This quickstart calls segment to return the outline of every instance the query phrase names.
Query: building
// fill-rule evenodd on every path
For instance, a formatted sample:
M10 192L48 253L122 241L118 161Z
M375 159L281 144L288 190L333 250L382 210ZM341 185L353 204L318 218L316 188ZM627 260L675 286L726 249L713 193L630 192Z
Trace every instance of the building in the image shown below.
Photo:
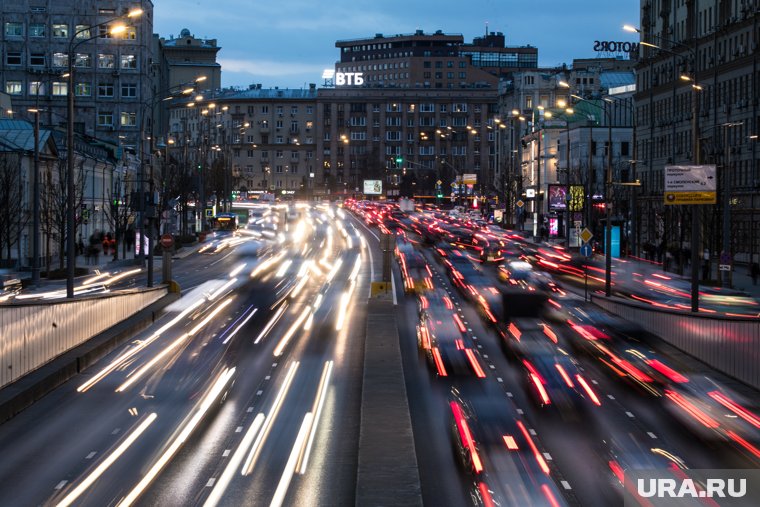
M61 125L67 122L67 97L69 78L64 76L68 69L69 58L73 58L75 103L75 130L90 137L116 142L122 137L136 142L144 109L141 105L152 98L155 61L152 39L153 5L150 0L114 0L107 5L95 0L46 0L38 1L20 0L2 3L0 7L1 40L3 49L0 74L3 90L10 95L19 111L36 106L44 111L41 119L42 125ZM136 8L142 8L142 16L130 19L124 36L113 36L107 31L117 21L99 26Z
M401 34L388 36L378 33L372 38L336 41L336 47L340 49L340 59L335 68L336 73L361 73L365 87L376 88L386 87L397 88L496 88L499 78L507 75L516 70L537 67L538 50L533 47L507 47L503 33L491 33L481 37L475 38L471 44L465 44L462 34L446 34L439 30L432 34L427 34L418 29L414 34Z
M167 39L161 38L159 42L161 64L163 81L161 85L162 89L174 88L186 83L192 82L201 76L207 77L200 89L209 90L221 90L221 65L216 61L217 55L221 47L217 46L217 40L196 38L188 29L182 29L178 38L171 36Z
M641 221L640 232L642 244L666 248L672 252L695 247L701 252L706 249L713 260L744 262L757 261L760 250L760 194L760 149L757 143L760 88L760 13L760 3L756 0L736 2L702 0L688 2L665 0L655 2L641 1L641 41L649 44L640 46L635 99L637 144L636 149L637 173L642 183L639 199ZM700 206L703 242L698 246L689 245L691 219L689 206L663 206L664 166L669 165L692 165L697 163L717 165L718 195L717 204ZM699 141L695 151L695 130Z

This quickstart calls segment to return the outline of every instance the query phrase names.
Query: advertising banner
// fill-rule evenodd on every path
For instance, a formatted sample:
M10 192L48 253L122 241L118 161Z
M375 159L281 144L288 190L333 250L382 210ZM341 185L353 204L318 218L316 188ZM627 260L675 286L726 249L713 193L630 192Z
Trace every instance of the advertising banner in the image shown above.
M363 193L366 195L382 195L382 180L363 180Z
M664 167L664 205L716 204L716 165L672 165Z
M567 206L567 196L566 187L561 185L548 185L549 198L548 203L550 211L562 211L566 210Z

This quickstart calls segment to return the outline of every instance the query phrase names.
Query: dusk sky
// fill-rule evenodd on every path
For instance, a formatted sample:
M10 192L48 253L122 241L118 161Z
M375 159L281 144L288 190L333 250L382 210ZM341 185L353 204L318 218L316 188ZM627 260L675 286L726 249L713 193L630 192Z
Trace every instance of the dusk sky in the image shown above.
M154 0L154 31L164 37L177 36L184 27L198 38L216 38L221 49L217 58L222 67L222 83L224 87L234 86L245 87L253 83L261 83L263 87L301 88L313 83L322 84L321 73L324 68L333 68L339 56L335 41L371 37L378 33L386 35L409 34L419 29L431 34L439 29L448 34L463 34L466 43L488 31L503 32L509 46L535 45L539 51L539 65L544 67L571 63L573 58L598 56L593 50L594 40L635 41L637 36L621 30L624 23L638 25L640 0L535 0L529 1L503 0L380 0L295 0L268 2L253 0Z

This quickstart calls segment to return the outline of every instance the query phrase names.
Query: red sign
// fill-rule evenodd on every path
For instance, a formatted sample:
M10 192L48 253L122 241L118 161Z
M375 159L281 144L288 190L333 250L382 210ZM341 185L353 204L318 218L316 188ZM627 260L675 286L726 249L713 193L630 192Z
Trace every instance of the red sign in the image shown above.
M161 244L163 248L168 248L166 249L172 248L174 244L174 240L172 235L170 234L165 234L161 236L160 240L160 244Z

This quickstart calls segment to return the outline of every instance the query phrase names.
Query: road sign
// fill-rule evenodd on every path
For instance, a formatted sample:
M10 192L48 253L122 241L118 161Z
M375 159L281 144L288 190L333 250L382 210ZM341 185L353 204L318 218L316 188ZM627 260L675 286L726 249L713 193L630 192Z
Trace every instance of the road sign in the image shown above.
M442 186L442 179L441 181L440 179L436 181L436 185L440 186L441 184Z
M524 202L521 200L519 200L515 203L518 208L522 208L524 206Z
M664 169L664 204L669 205L696 204L716 204L716 165L667 165Z
M719 271L731 271L731 265L729 264L720 264L719 267Z
M731 254L727 252L723 251L725 252L721 252L720 257L720 264L730 264L731 262Z
M582 232L581 230L580 236L583 242L587 243L593 238L593 234L588 228L584 228Z
M174 240L172 235L170 234L163 234L160 239L160 243L162 247L167 249L172 248L174 244Z
M592 253L592 249L590 244L586 243L585 243L581 246L580 251L581 255L585 256L586 257L591 257Z

